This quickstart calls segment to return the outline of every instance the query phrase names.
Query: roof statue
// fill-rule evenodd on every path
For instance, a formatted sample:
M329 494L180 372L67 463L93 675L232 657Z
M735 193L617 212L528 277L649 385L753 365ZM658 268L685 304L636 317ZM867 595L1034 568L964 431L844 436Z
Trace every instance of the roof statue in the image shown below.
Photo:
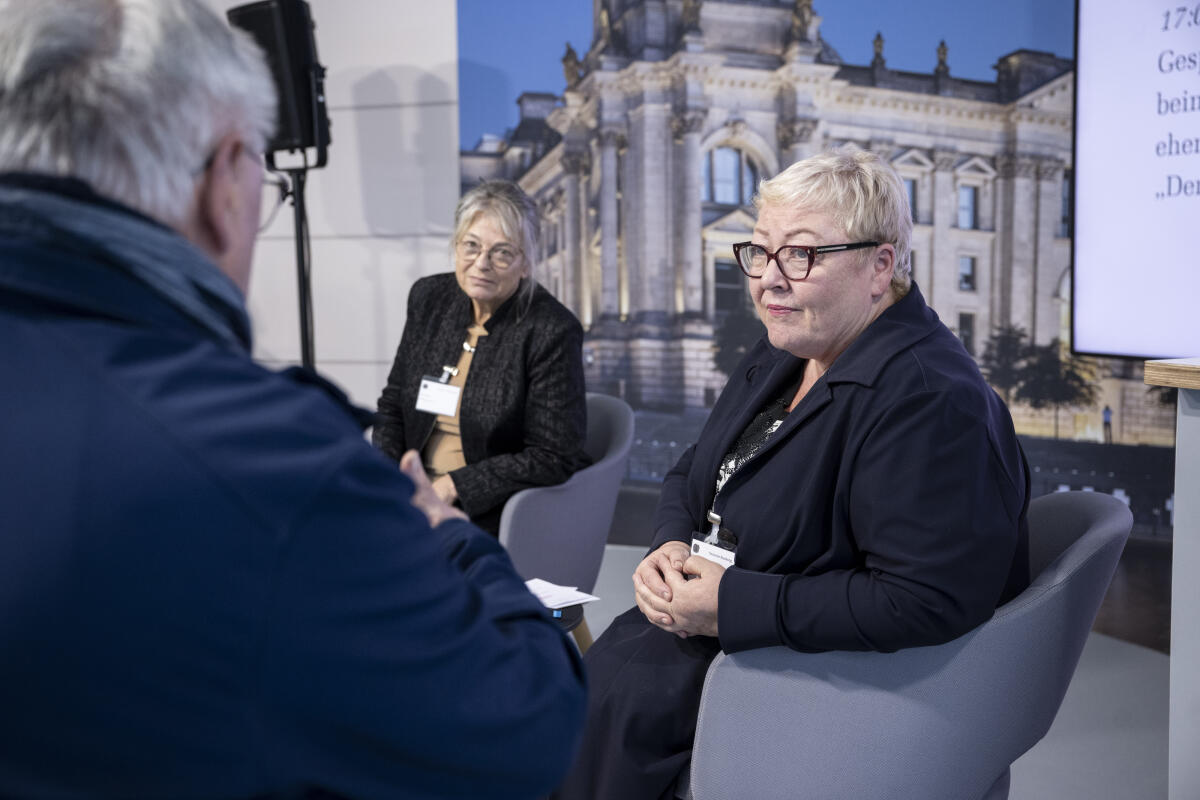
M582 70L580 60L577 53L568 41L566 44L566 50L562 58L562 63L564 76L567 88L570 88L576 84L580 78Z
M808 41L810 28L813 16L812 0L795 0L792 16L790 38L794 41Z

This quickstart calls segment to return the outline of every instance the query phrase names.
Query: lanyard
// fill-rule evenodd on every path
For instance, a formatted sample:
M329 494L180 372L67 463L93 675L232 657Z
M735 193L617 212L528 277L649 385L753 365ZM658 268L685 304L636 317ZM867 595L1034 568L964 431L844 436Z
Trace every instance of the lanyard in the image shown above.
M712 525L704 541L711 543L717 543L722 521L722 517L710 509L707 513L707 521Z
M442 365L442 374L438 380L443 384L447 384L451 377L457 377L459 370L457 366ZM464 340L462 344L462 350L467 353L474 354L477 348L469 343L469 340Z

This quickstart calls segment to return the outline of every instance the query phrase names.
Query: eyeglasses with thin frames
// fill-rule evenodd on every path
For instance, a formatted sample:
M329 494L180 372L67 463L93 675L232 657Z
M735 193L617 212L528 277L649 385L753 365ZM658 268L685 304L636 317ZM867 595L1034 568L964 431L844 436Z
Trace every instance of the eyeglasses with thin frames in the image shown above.
M270 169L264 164L263 186L264 196L260 218L259 233L265 230L271 225L280 209L292 193L289 181L284 175Z
M789 280L805 280L813 267L817 255L879 246L880 242L872 241L816 246L784 245L772 253L763 246L749 242L737 243L733 245L734 255L739 267L748 278L761 278L770 260L774 259L784 277Z
M498 244L489 249L486 254L488 262L498 271L502 271L512 267L522 252L507 244ZM465 238L458 241L456 248L459 257L469 261L478 258L483 252L482 244L470 238Z
M264 171L262 182L266 198L261 207L258 232L262 232L271 225L280 208L292 193L289 181L285 176L269 167L264 156L243 143L239 151L259 163ZM198 176L210 169L216 156L216 150L213 150L206 158L199 169L195 170L193 174Z

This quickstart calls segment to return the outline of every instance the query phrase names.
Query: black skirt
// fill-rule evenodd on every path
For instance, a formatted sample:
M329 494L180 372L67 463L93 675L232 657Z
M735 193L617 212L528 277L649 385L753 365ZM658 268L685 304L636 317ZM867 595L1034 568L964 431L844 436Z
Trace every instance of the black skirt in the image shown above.
M588 718L579 755L566 780L553 797L559 800L655 800L672 797L676 780L689 765L701 693L708 667L720 649L717 638L700 636L684 639L656 627L636 607L617 617L585 655L589 686Z

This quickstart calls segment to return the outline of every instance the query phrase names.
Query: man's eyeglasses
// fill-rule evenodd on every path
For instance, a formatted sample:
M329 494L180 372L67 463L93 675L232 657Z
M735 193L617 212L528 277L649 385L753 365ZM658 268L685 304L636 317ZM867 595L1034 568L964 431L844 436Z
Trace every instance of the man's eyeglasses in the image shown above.
M789 280L805 280L814 264L817 255L826 253L846 251L878 246L880 242L869 241L863 242L819 246L813 247L793 245L785 245L773 253L762 246L749 242L735 243L733 247L735 258L740 268L747 277L758 278L762 276L770 260L774 259L784 277Z
M290 182L282 174L270 170L264 167L263 184L264 197L261 206L259 232L266 230L272 223L279 210L291 194Z
M281 173L271 170L262 154L257 153L244 143L239 151L260 164L264 170L263 183L264 199L260 207L260 223L257 231L262 232L271 225L280 208L292 193L289 181ZM216 154L215 150L208 155L199 169L193 173L198 176L212 167Z
M498 244L487 251L487 259L496 270L504 270L512 266L521 254L517 249L505 244ZM464 238L457 243L456 248L459 257L468 261L476 259L484 252L480 243L470 238Z

